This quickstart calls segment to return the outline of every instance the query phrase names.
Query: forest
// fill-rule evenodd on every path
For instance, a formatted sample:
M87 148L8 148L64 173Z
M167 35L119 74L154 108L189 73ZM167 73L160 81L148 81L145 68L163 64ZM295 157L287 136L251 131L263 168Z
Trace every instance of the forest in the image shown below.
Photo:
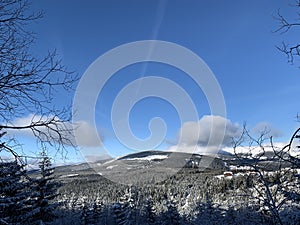
M220 127L206 127L210 132L208 137L190 125L199 125L201 118L230 121L220 116L203 116L203 112L196 114L199 120L180 124L180 132L186 128L192 128L183 139L187 142L179 143L179 139L170 140L164 136L161 141L168 147L192 147L186 143L191 141L196 148L212 147L210 139L219 141L217 153L205 154L200 151L196 153L177 151L143 150L131 154L99 160L95 155L88 155L95 160L79 163L75 161L65 166L55 164L55 160L60 159L66 160L68 156L79 152L82 146L99 149L103 147L103 143L111 138L111 131L103 130L110 137L102 139L88 122L96 120L74 122L71 117L76 115L76 110L70 112L72 103L63 101L69 97L77 94L75 90L80 78L77 72L64 65L56 50L48 51L42 58L39 54L42 48L51 44L46 41L42 47L33 45L38 41L33 28L38 26L36 22L44 19L44 12L36 10L31 1L23 0L0 0L0 225L97 225L171 224L198 225L221 224L225 225L244 224L296 225L300 223L300 127L295 129L288 140L281 142L275 142L271 131L266 128L254 136L251 129L246 126L242 127L232 123L233 131L228 128L222 133ZM300 45L296 42L290 43L283 42L276 49L285 56L290 64L297 64L300 54ZM289 21L279 10L274 19L280 24L274 33L287 33L299 26L299 12L295 21ZM265 105L282 94L255 97L254 105ZM256 86L244 92L253 92L237 101L236 109L256 92ZM107 111L106 104L98 109L95 102L94 111L101 118L102 108ZM269 115L290 110L274 107ZM83 93L83 103L90 98L89 87ZM225 88L228 92L242 85L229 82L232 86ZM181 62L185 57L169 54L169 58L175 58ZM159 22L157 29L163 24L163 15L154 20ZM141 84L134 92L136 96L143 88ZM257 109L248 108L244 111L251 111L251 117ZM229 102L239 98L235 92ZM106 24L114 38L118 36ZM299 96L297 86L293 86L297 93L292 97ZM300 0L293 7L300 9ZM289 86L279 93L288 93ZM139 127L141 118L133 123ZM116 81L118 85L124 82L123 78ZM151 45L147 58L154 50ZM145 114L150 111L150 107L143 109ZM224 148L231 148L233 152L226 152ZM173 98L178 93L173 92L169 95ZM299 114L295 120L299 127ZM194 37L195 25L190 36ZM135 102L132 95L128 102ZM193 102L193 108L201 107ZM219 80L225 81L230 80L226 77ZM174 34L180 33L176 27ZM121 112L123 116L131 112ZM45 34L48 28L42 27ZM102 50L113 46L106 45ZM76 62L83 60L77 57ZM296 105L297 101L288 104ZM233 63L232 68L239 63ZM156 130L159 135L162 130ZM217 90L208 90L212 93ZM236 78L241 76L239 72Z
M76 167L68 166L53 168L48 157L44 155L39 165L39 170L27 171L17 162L1 163L1 177L0 181L1 201L1 220L3 224L142 224L272 224L298 224L300 220L300 208L299 164L291 163L292 157L279 158L279 153L266 160L261 153L255 162L247 156L233 156L220 159L231 166L220 169L210 169L202 170L189 164L167 179L157 182L153 179L149 182L141 182L135 185L124 185L112 181L98 174L92 168L80 166L76 171ZM154 178L160 174L153 174Z

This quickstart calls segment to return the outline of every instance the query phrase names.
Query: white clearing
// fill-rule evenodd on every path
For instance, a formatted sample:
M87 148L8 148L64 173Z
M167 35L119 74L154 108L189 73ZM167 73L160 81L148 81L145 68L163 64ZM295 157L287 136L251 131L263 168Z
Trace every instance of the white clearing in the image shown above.
M69 174L65 175L61 175L60 178L74 177L79 176L79 174Z
M117 165L112 165L105 168L108 169L114 169L112 168L119 166Z
M149 161L154 160L162 160L168 158L168 155L152 155L143 157L135 158L129 158L125 160L145 160Z

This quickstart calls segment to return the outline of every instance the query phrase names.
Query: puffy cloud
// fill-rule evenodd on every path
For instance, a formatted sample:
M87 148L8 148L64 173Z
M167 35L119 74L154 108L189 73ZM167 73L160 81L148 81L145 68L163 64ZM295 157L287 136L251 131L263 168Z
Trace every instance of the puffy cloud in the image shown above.
M92 147L101 146L101 137L98 137L98 131L88 123L84 121L80 121L75 124L68 122L64 123L58 122L54 125L55 124L48 126L51 128L60 130L60 134L66 142L65 144L70 144L78 146ZM11 125L17 127L22 127L30 125L30 124L47 122L55 118L55 121L60 121L59 117L54 117L50 115L48 116L43 116L39 115L29 114L27 117L18 118L11 122ZM16 135L21 135L29 137L34 137L34 134L31 129L16 129L8 130L9 134ZM47 129L46 127L39 127L39 130L47 134L48 137L55 141L59 138L57 132L51 129ZM76 130L76 139L74 130Z
M274 142L272 146L271 143L267 141L263 144L263 148L262 150L261 146L253 145L255 146L249 146L245 145L237 146L234 151L234 148L232 147L225 147L224 150L233 154L240 154L238 153L246 154L250 154L250 153L254 156L258 155L264 152L268 152L279 151L288 143L286 142ZM292 149L291 153L294 154L294 149Z
M187 122L183 124L179 131L178 136L178 144L175 146L171 146L170 150L184 151L191 152L208 152L217 151L226 146L230 145L233 137L240 135L241 131L239 124L231 122L230 120L220 116L207 115L202 117L199 121L195 122Z
M77 129L76 133L81 134L76 136L76 141L77 145L81 146L92 147L100 146L101 144L101 139L103 139L103 137L98 137L98 133L97 130L88 123L84 121L80 121L76 123L75 127L74 125L75 129ZM73 137L74 139L75 142L75 137Z
M272 126L270 123L266 122L259 122L253 129L252 127L252 132L259 135L265 133L266 133L267 136L278 137L282 136L282 132L278 129Z
M106 154L102 153L104 154L99 154L99 153L97 154L89 155L85 155L85 160L88 162L96 162L102 160L108 160L113 158L110 155Z

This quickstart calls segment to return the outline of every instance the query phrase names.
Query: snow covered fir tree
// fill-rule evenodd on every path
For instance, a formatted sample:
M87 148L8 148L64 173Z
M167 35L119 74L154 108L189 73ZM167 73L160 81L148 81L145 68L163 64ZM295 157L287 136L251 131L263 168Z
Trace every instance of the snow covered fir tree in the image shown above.
M42 158L40 162L40 170L38 175L31 177L30 176L25 169L25 165L22 165L18 160L5 162L0 162L0 224L43 224L54 220L56 216L56 209L59 203L53 201L57 196L56 192L59 185L58 181L53 180L53 168L51 168L51 163L49 158L44 154L42 154Z
M116 72L107 79L95 70L86 67L96 55L102 54L92 66L106 57L111 57L120 50L115 44L147 37L151 21L157 22L151 34L179 41L169 46L185 43L193 51L187 50L196 58L200 49L219 72L229 75L220 79L229 97L230 115L251 117L251 123L257 123L252 118L261 118L265 115L253 115L253 111L264 112L281 121L287 111L294 111L295 107L284 107L282 95L291 97L284 99L293 106L298 102L299 90L299 80L285 77L277 79L276 75L290 71L277 65L277 57L267 53L268 58L260 58L267 50L266 42L259 41L268 36L267 44L272 43L268 35L260 33L267 27L260 27L265 16L259 16L268 5L276 5L278 1L263 5L257 1L231 1L210 5L210 1L136 1L130 5L125 1L92 1L85 5L63 1L58 6L56 1L0 0L0 225L223 225L300 225L300 127L282 142L276 142L267 128L253 134L253 130L234 123L227 118L217 115L204 115L202 97L206 97L206 89L216 96L225 97L216 89L197 87L197 82L180 68L173 68L165 63L165 57L183 66L187 60L189 71L210 71L196 65L185 55L164 52L158 55L156 43L163 47L168 41L151 40L147 52L140 48L137 52L148 57L138 62L141 56L134 51L126 51L126 55L120 54L128 65L123 68L116 68L124 61L120 58L103 62L104 72ZM139 131L145 119L153 118L148 112L167 116L166 124L171 123L158 148L139 145L141 149L112 149L111 155L96 155L106 145L117 148L119 140L111 135L124 121ZM78 67L79 73L91 71L100 76L92 79L93 83L85 86L80 105L74 100L82 93L75 88L89 80L83 75L83 80L64 66L56 52L62 52L62 58ZM107 80L100 93L92 111L101 119L76 121L76 114L82 108L88 112L93 92L101 80ZM274 20L280 23L276 32L286 33L295 27L300 27L300 13L296 13L297 19L293 22L281 15L278 10ZM277 48L293 65L300 57L300 44L283 44ZM161 96L168 96L172 101L164 105L165 99L158 99L145 82L157 72L167 72L154 84ZM188 121L189 108L184 105L185 99L189 99L193 108L202 110L193 121ZM118 109L116 98L122 103L120 120L113 121L113 109ZM74 154L85 147L93 151L84 158ZM126 104L132 104L133 114L139 116L137 120L124 110ZM153 137L165 130L155 130L156 123L148 124ZM247 3L265 7L246 7L248 11L232 10L237 6L243 8ZM211 18L217 10L230 18ZM136 41L124 46L141 46L149 41ZM173 106L180 100L180 110L168 108ZM131 95L125 102L120 92ZM47 6L45 11L34 11L41 6ZM203 6L211 7L211 11L202 12ZM58 47L58 50L48 51L47 46ZM204 78L205 85L216 79ZM139 98L140 92L151 105L151 111L147 101ZM180 117L182 110L187 118L175 118L175 114ZM300 0L292 6L300 10ZM170 78L172 86L162 86ZM36 36L35 29L41 29L41 36ZM224 132L213 124L225 126ZM95 134L99 127L104 136ZM129 72L130 76L122 76L119 80L119 75ZM207 98L208 106L216 105ZM68 156L72 157L69 163L64 165ZM281 109L269 107L276 103ZM178 92L172 92L172 87L178 87ZM112 65L112 69L104 70L107 65ZM129 61L131 57L136 61L131 65ZM113 52L102 52L113 47ZM128 91L130 87L135 87L134 92ZM163 145L166 150L156 150ZM259 11L249 11L253 8L259 8ZM218 139L223 143L211 143ZM143 85L135 86L137 80ZM145 137L142 131L137 136ZM90 125L94 121L96 130ZM277 88L281 88L278 93L273 91ZM270 68L263 68L265 62ZM127 114L130 119L123 121ZM258 33L246 33L253 30ZM142 103L136 108L135 103ZM152 61L157 57L159 62ZM258 64L250 64L256 60ZM242 83L234 83L238 79ZM76 130L79 137L75 138ZM88 24L86 18L91 18Z
M31 194L30 183L25 177L26 172L22 166L16 160L11 162L1 162L0 165L0 220L1 224L21 224L26 222L32 215L34 210L32 205L30 203Z
M71 166L60 167L56 170L58 178L64 184L58 189L59 195L56 200L61 203L59 216L55 223L72 224L195 224L293 224L299 224L300 218L300 201L299 165L295 157L288 154L290 146L269 152L264 152L252 155L248 154L222 155L218 156L220 161L224 162L225 168L213 167L202 171L187 159L187 165L172 176L160 182L152 182L156 178L147 183L135 185L124 185L113 182L101 175L97 174L86 164ZM136 174L136 170L126 170L126 175L120 169L112 170L121 164L129 166L138 164L139 171L144 166L158 165L167 154L159 151L146 151L129 155L125 157L112 160L99 161L95 164L99 167L103 166L112 173L118 173L130 180L138 179L143 180L144 173ZM293 141L297 146L298 140L296 134ZM201 154L191 158L201 159ZM146 156L150 160L144 161ZM156 173L154 177L160 175Z
M46 154L44 150L40 155L39 169L39 173L38 177L30 178L31 186L31 199L32 197L31 203L35 210L35 214L31 219L38 223L43 223L55 220L56 215L55 211L59 204L53 201L57 196L57 190L60 184L54 180L54 169L51 165L50 158Z

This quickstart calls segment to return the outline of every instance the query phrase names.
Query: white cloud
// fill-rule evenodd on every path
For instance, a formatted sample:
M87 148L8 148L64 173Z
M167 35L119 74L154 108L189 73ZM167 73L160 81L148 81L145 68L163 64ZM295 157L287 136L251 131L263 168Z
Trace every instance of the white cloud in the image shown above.
M264 147L263 148L259 146L255 145L253 146L249 146L245 145L236 147L235 151L233 147L226 147L222 150L229 152L233 154L241 154L239 153L246 154L252 154L252 156L256 156L265 152L281 151L288 143L289 142L274 142L272 146L271 143L267 141L262 145ZM297 148L292 144L289 154L295 157L299 157L300 155L300 154ZM288 149L285 149L285 151L288 151Z
M60 130L60 134L65 138L63 139L69 140L64 144L72 144L77 146L94 147L101 145L101 137L98 138L98 134L97 130L88 123L84 121L80 121L74 124L67 122L63 124L61 122L57 122L56 125L50 125L50 127ZM27 126L34 123L38 123L50 121L53 117L56 121L60 121L58 117L37 115L29 114L27 117L18 118L11 122L11 125L17 127L22 127ZM12 130L8 130L8 134L15 135L20 135L30 137L35 137L31 129L20 129L16 130L10 129ZM53 130L42 127L38 128L44 132L54 140L58 138L58 134ZM76 129L76 133L81 135L77 135L76 140L73 130Z
M253 129L252 127L252 132L259 135L263 133L266 133L267 136L278 137L282 136L282 132L278 129L271 125L270 123L266 122L259 122Z
M22 127L27 126L33 123L36 123L40 121L46 121L47 119L47 117L45 116L30 114L29 115L25 117L17 118L10 123L11 126L18 127ZM31 129L20 129L18 130L9 130L9 134L16 134L25 136L29 136L29 137L33 136Z
M88 162L94 162L102 160L107 160L112 158L110 155L106 154L99 154L101 155L97 154L98 155L93 154L95 155L85 155L85 160Z
M170 150L184 151L191 152L208 152L217 151L226 146L230 145L232 141L232 137L240 135L241 131L241 127L236 123L231 122L230 120L220 116L207 115L202 117L199 121L195 122L188 122L184 123L179 131L178 136L178 144L175 146L171 146Z
M98 133L97 130L88 123L84 121L78 121L74 127L74 128L78 130L75 132L81 135L77 135L76 140L77 145L82 146L89 147L93 147L100 146L101 144L101 137L98 137ZM75 142L75 137L73 137L74 139ZM103 140L103 137L102 138Z

